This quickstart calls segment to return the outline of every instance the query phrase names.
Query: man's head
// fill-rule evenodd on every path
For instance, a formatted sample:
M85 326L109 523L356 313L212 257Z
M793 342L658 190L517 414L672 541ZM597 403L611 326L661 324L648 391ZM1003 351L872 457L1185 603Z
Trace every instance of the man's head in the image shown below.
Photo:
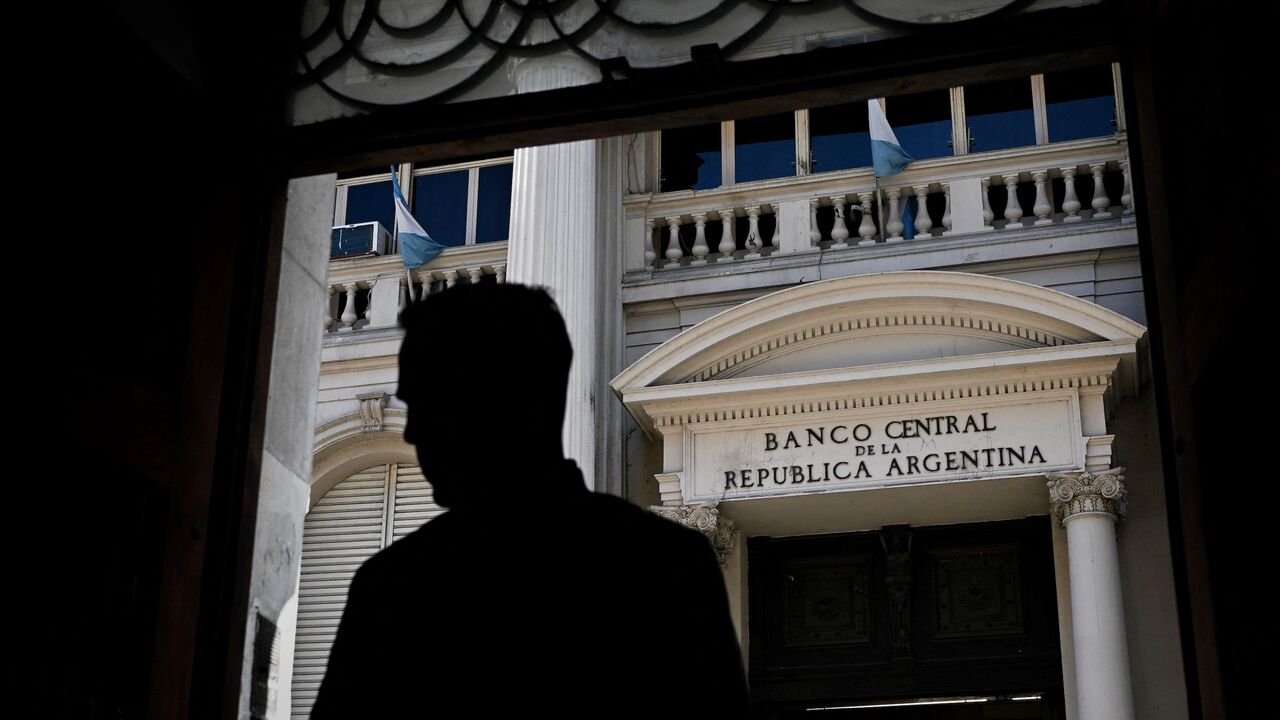
M406 334L400 355L400 378L397 396L409 406L404 439L416 446L419 460L440 504L453 508L471 497L509 490L508 484L519 481L518 475L562 457L561 433L572 351L562 317L548 294L541 289L511 284L459 285L410 305L400 316Z

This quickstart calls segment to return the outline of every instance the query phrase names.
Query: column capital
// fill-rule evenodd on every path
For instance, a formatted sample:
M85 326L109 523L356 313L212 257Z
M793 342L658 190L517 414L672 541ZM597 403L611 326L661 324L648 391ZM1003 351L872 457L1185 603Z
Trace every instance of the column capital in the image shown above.
M700 504L676 506L672 507L662 506L652 506L650 510L665 518L701 533L709 539L721 565L725 565L728 555L733 551L735 526L730 519L720 517L716 502Z
M1124 485L1124 467L1117 467L1099 471L1076 471L1060 473L1051 473L1046 475L1053 515L1060 524L1064 525L1077 516L1085 514L1107 514L1117 521L1123 520L1127 513L1127 491Z

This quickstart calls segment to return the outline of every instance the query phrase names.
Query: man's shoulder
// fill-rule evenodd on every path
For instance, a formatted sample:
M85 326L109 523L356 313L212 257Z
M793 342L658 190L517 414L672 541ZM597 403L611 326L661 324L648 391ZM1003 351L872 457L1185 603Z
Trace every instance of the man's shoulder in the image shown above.
M458 525L456 517L452 517L452 511L446 511L373 555L361 567L359 572L366 576L374 576L386 572L401 572L406 568L419 568L426 558L438 559L443 556L447 556L451 547L457 543Z
M640 507L624 499L604 493L592 492L588 494L587 503L593 516L593 530L607 534L631 538L652 546L684 548L690 546L701 547L708 544L706 537L694 530L661 516L652 510Z

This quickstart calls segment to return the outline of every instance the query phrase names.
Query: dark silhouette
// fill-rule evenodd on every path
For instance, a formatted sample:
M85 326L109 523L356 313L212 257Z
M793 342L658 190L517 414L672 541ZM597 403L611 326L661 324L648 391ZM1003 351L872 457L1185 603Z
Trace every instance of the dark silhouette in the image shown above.
M517 285L460 285L408 307L400 319L407 332L401 353L398 396L409 405L406 431L439 503L450 510L366 561L354 579L312 718L372 718L542 715L553 717L744 717L748 707L745 677L718 564L707 538L618 498L588 491L577 465L563 457L561 437L571 349L561 317L546 292Z

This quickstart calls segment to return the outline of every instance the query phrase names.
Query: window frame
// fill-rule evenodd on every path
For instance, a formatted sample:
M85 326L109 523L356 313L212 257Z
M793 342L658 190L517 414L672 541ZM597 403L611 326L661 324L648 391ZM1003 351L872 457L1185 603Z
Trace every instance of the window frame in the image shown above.
M465 239L462 247L476 245L479 203L479 175L482 168L513 164L513 154L491 158L434 166L416 167L411 163L402 163L397 166L397 173L408 208L414 207L414 179L421 176L468 170ZM390 172L386 174L369 175L338 179L336 185L333 221L333 227L344 226L348 224L345 220L347 205L347 193L350 187L388 181ZM393 228L386 228L389 233L395 232ZM503 242L507 239L489 242Z
M809 117L810 107L793 110L795 121L795 177L818 175L828 172L850 172L850 168L838 170L814 172ZM706 192L733 186L775 182L784 178L776 178L739 183L736 179L735 120L727 120L720 123L721 184L718 188L693 191ZM964 100L964 86L950 87L952 126L952 157L974 154ZM1024 147L1037 147L1049 145L1047 105L1043 72L1024 77L1031 85L1035 143ZM651 135L653 150L649 156L654 168L653 181L656 194L692 191L687 188L669 190L663 189L662 154L662 131L653 131ZM1111 67L1115 133L1127 132L1122 99L1121 73L1119 62L1111 62ZM887 112L891 98L876 98ZM998 150L976 152L1002 152L1018 148L1006 148Z

